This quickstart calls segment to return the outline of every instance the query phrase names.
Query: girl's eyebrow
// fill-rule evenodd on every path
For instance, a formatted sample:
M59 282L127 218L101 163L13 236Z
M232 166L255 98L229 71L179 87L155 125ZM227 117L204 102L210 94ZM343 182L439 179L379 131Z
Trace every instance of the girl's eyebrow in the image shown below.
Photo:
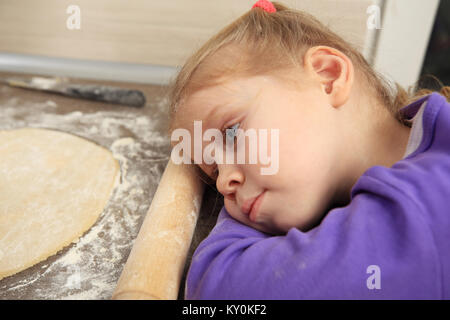
M222 119L230 112L234 112L242 108L250 105L255 99L247 97L246 99L231 100L229 99L226 101L222 101L211 105L210 109L204 119L208 124L213 119Z
M206 117L204 121L207 123L211 123L212 118L218 119L222 119L226 113L230 111L230 108L231 104L229 103L217 103L212 106Z

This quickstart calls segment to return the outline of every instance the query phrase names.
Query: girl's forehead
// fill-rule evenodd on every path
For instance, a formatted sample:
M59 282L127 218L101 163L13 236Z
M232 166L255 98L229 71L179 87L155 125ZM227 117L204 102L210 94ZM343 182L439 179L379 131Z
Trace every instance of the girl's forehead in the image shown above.
M231 104L230 101L223 99L203 99L201 100L192 100L188 103L182 105L176 115L178 126L184 128L188 129L192 129L195 121L201 121L204 126L213 122L213 119L223 117L226 113Z
M237 102L247 100L255 95L255 93L262 88L268 86L270 81L273 81L267 76L254 76L252 77L241 77L228 80L220 83L220 84L204 88L193 93L186 99L187 105L194 104L211 104L211 102L218 101L223 104Z
M234 119L229 119L252 105L258 104L265 99L265 95L273 93L277 96L281 94L280 89L284 87L278 78L271 76L264 75L258 76L234 79L219 85L208 87L192 93L181 101L173 118L172 125L172 129L182 128L193 132L194 126L194 121L202 121L202 129L212 128L223 129L219 127L225 125L224 121L231 121Z
M176 115L177 122L179 127L188 128L193 128L193 120L200 120L206 124L213 124L218 119L222 119L233 111L251 103L256 97L259 92L257 85L248 83L246 85L242 83L227 83L227 84L204 89L194 93L188 97L181 103Z

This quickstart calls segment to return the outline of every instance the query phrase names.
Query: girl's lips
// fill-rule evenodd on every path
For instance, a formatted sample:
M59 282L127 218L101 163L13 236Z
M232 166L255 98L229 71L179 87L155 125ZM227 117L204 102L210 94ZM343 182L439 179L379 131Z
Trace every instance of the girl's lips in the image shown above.
M241 209L242 212L247 215L249 214L252 207L258 196L250 199L247 199L242 206Z
M251 221L255 222L260 210L260 207L264 197L265 191L263 191L255 200L252 205L250 211L249 217Z

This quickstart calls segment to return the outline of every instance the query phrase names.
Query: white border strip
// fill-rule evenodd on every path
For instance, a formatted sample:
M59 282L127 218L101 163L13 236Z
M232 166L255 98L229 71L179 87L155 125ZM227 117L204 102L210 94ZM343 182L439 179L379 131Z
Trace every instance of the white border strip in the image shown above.
M49 57L44 56L10 53L0 52L0 71L24 73L36 74L52 76L63 76L79 78L103 80L130 82L163 85L167 85L176 76L178 69L173 67L143 64L112 62Z

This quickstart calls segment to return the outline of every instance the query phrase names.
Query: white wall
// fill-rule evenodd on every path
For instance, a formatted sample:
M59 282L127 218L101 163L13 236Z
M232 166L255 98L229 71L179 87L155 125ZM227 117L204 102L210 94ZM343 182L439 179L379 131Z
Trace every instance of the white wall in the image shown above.
M386 0L384 11L382 15L382 28L379 35L374 55L374 68L406 88L416 82L420 74L438 6L440 0Z

